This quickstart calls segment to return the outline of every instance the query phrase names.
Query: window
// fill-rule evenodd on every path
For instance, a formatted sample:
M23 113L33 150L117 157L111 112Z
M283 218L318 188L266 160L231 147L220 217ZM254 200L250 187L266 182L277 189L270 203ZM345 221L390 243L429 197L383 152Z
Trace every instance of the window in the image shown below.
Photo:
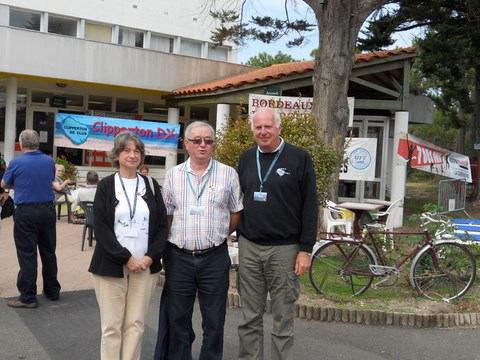
M40 31L40 18L41 20L40 14L23 11L16 10L14 9L10 9L10 19L9 26L15 27L34 30Z
M112 98L110 97L100 96L90 95L88 99L88 110L93 110L112 111Z
M116 102L116 112L131 113L137 114L138 112L138 100L118 98Z
M100 25L98 24L86 23L85 28L85 39L92 40L94 40L102 42L111 42L112 38L112 27L110 26Z
M214 45L209 45L208 54L208 58L214 60L224 61L228 61L228 56L229 52L228 48L218 46L216 47L212 46Z
M209 117L209 109L207 108L202 107L192 106L190 112L190 116L191 120L201 120L208 121Z
M172 53L173 51L173 40L174 39L156 35L152 35L151 37L151 41L150 48L153 50Z
M201 43L191 41L183 39L181 40L180 53L180 54L184 55L197 57L201 57Z
M165 105L154 103L149 103L145 102L144 105L144 113L150 113L155 114L168 115L168 109Z
M144 33L139 31L124 29L126 28L120 28L119 35L119 44L135 47L143 47L143 45Z
M77 22L76 20L61 18L53 16L49 16L48 25L48 32L63 35L76 37L77 33Z

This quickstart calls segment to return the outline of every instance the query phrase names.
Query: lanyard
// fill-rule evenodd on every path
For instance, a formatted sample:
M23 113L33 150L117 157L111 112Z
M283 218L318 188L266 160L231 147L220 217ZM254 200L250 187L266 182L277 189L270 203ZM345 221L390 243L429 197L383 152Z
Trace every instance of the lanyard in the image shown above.
M189 171L186 172L187 180L187 181L192 192L195 196L197 201L200 200L201 196L202 196L209 178L213 169L214 165L214 163L212 163L212 165L209 170L208 169L207 175L198 195L198 197L195 190L193 186L190 178Z
M260 192L262 192L263 186L264 182L265 183L269 176L273 168L282 152L285 145L285 141L276 154L276 155L263 179L263 181L261 177L261 167L259 159L259 156L260 152L258 147L257 146L256 157L258 175L260 183Z
M130 220L133 220L136 210L137 198L138 189L139 185L139 178L137 174L136 179L136 187L134 195L134 199L133 210L128 196L125 188L124 183L120 174L118 174L119 176L120 182L122 186L128 205L130 214Z

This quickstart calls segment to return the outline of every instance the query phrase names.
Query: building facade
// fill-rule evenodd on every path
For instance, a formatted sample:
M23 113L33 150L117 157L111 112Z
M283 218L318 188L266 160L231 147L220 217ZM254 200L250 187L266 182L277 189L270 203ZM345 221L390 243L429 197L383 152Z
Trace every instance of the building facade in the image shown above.
M209 39L215 25L204 0L187 0L179 2L155 0L129 1L81 0L0 0L0 42L3 46L0 62L0 149L8 163L18 150L18 135L24 128L32 128L46 134L42 139L42 150L53 155L64 155L80 166L90 160L102 166L102 155L55 147L53 141L54 119L58 112L89 114L96 111L111 117L142 119L146 121L177 122L183 124L195 119L210 120L208 110L201 106L184 106L169 110L162 96L169 94L176 88L245 71L248 67L236 64L236 49L231 43L216 48ZM216 1L218 7L239 6L234 0ZM164 165L165 159L148 158L151 165ZM179 162L184 158L184 150L179 148Z

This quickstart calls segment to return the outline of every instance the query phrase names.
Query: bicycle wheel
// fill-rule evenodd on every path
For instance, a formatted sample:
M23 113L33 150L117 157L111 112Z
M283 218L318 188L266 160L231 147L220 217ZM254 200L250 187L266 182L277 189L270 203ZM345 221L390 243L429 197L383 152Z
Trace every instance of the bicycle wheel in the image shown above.
M468 248L463 245L458 243L457 242L438 242L432 247L428 247L421 251L413 261L410 276L413 287L423 296L430 299L448 301L460 297L466 293L475 281L476 273L476 262L474 257Z
M376 261L370 249L365 245L360 246L352 244L329 242L322 246L313 254L309 273L310 281L317 292L326 295L333 294L354 296L359 295L366 291L372 282L374 277L369 268L369 264L376 264Z

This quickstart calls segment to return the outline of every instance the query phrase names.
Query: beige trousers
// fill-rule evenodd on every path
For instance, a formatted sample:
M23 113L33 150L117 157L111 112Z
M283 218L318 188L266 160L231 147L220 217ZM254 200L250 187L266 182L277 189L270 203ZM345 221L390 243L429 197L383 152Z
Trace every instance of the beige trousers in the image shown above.
M149 269L138 273L133 272L124 267L124 278L118 278L94 275L94 284L95 292L100 311L101 323L101 360L108 360L122 359L127 360L139 360L141 355L141 345L145 324L145 319L157 278L156 274L151 274Z

